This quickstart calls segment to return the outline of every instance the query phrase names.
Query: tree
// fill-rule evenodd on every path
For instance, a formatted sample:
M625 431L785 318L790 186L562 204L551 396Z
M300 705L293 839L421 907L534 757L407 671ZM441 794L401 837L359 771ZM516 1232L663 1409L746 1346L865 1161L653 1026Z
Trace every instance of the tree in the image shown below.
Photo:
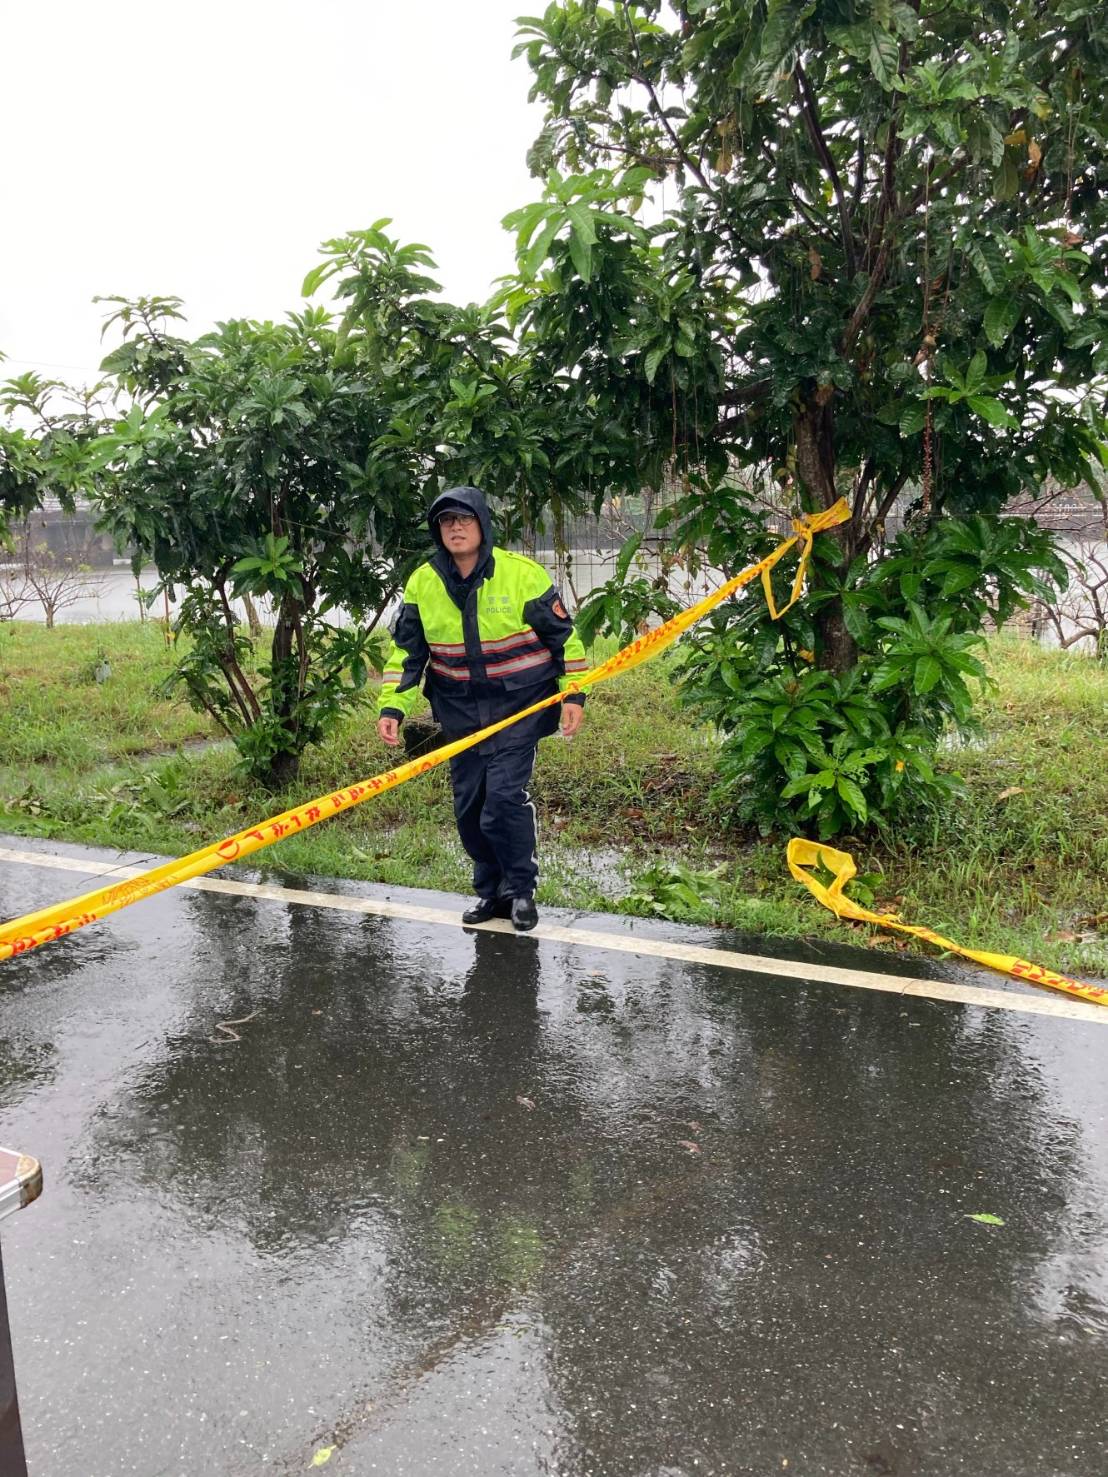
M368 672L378 661L376 627L398 588L398 571L420 545L419 514L411 487L366 473L367 459L386 424L380 385L352 375L327 312L312 309L279 325L235 320L193 342L169 334L167 323L181 317L178 299L118 300L112 316L125 338L103 365L134 403L100 438L91 462L106 481L100 496L104 526L141 561L153 562L161 579L152 596L185 589L175 628L189 636L172 679L233 738L254 773L276 787L294 779L304 748L330 731L340 714L364 699ZM234 609L235 597L248 595L269 602L274 620L271 651L260 663Z
M21 568L18 564L0 562L0 631L4 623L15 619L22 609L34 599L34 595L27 583Z
M1066 592L1056 600L1040 603L1037 614L1049 621L1060 649L1087 647L1099 660L1108 662L1108 501L1102 501L1095 509L1091 509L1082 526L1071 528L1062 548L1061 556L1069 573L1069 584Z
M76 568L79 558L56 560L36 536L30 519L48 497L54 497L65 511L73 512L77 496L90 486L84 458L96 429L99 385L77 393L58 382L29 373L0 382L0 408L6 419L0 426L0 627L38 600L43 606L50 626L58 609L82 594L87 580Z
M108 299L124 342L103 363L132 408L103 433L87 465L100 478L105 527L160 572L155 595L179 585L186 589L176 626L192 638L174 679L234 738L254 773L277 785L293 778L303 749L325 735L341 712L362 699L367 670L375 659L374 631L410 567L428 547L424 508L444 483L476 483L501 502L501 532L507 536L548 507L579 507L578 486L594 471L590 414L567 418L563 385L519 350L498 307L457 307L439 298L428 248L389 239L383 221L323 244L321 261L304 279L305 297L329 284L345 310L337 324L325 309L310 308L281 325L235 321L192 343L168 331L182 317L178 298ZM235 597L265 599L275 612L272 657L257 673L234 609ZM339 610L352 618L352 629L326 617Z
M737 767L761 786L763 824L782 818L781 798L816 816L825 833L873 815L908 781L930 784L923 750L945 718L968 721L974 632L1044 588L1041 572L1065 580L1048 541L1029 524L996 525L994 516L1016 492L1088 479L1105 461L1106 103L1108 16L1093 0L1029 0L983 5L965 0L690 0L671 11L657 0L561 0L522 24L522 42L547 118L530 160L547 182L545 198L507 220L519 235L520 273L503 298L534 356L572 376L571 394L603 409L645 479L669 460L687 489L675 512L675 540L731 564L765 542L757 495L768 489L811 509L848 497L852 518L822 544L806 608L777 633L748 606L720 619L699 646L700 693L724 727L752 731L741 695L761 685L769 721ZM908 531L890 544L885 520L908 497ZM634 207L644 189L653 193L652 225Z
M0 426L0 549L11 547L11 521L24 517L41 502L41 469L39 464L37 442L22 429L8 426Z
M374 443L366 478L419 489L426 500L442 485L470 483L481 487L497 507L499 530L507 538L549 516L555 527L568 514L580 510L625 478L627 490L637 489L638 466L630 451L634 430L613 423L601 426L604 409L576 391L574 369L552 361L533 340L519 341L505 306L510 293L500 293L487 305L456 306L438 297L438 284L423 270L434 266L426 246L401 245L384 234L387 218L368 228L323 244L323 261L306 276L302 290L309 297L328 283L345 308L337 336L337 350L353 375L376 387L388 428Z
M75 497L87 488L85 448L96 432L97 400L102 387L96 385L84 391L73 391L59 381L45 379L31 372L0 382L0 410L5 413L7 424L0 424L0 547L12 547L12 523L21 523L52 494L66 511L73 511Z
M92 592L98 582L90 566L91 551L87 540L80 546L59 551L51 547L41 520L33 515L16 527L14 534L15 560L8 578L0 582L0 590L9 591L20 607L37 604L41 607L47 629L53 629L59 611L72 606ZM0 596L1 608L6 596Z

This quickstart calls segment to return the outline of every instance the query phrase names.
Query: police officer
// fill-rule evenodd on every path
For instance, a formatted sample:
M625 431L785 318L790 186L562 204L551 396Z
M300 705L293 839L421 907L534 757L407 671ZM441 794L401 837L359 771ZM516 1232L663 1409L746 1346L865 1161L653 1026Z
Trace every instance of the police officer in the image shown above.
M397 745L400 725L417 701L420 681L426 671L425 691L446 741L467 736L564 688L587 668L584 649L559 594L542 566L522 555L494 546L490 514L484 495L474 487L454 487L436 497L427 520L437 552L414 572L406 586L380 691L378 732L386 744ZM450 760L455 815L461 843L474 863L475 903L462 914L464 922L474 924L509 915L517 930L533 929L539 917L533 900L538 876L535 812L528 790L538 741L558 730L559 706L553 704ZM561 705L561 731L569 738L583 720L584 694L570 694Z

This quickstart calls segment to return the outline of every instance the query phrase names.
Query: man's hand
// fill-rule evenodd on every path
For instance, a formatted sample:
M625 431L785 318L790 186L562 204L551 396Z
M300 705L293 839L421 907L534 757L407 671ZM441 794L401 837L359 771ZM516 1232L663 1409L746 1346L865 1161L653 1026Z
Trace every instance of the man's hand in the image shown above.
M562 706L561 731L564 738L571 738L578 730L583 722L584 714L584 707L579 703L564 702Z
M400 743L399 736L400 721L396 718L389 716L383 716L378 719L377 731L384 743L390 746L396 746Z

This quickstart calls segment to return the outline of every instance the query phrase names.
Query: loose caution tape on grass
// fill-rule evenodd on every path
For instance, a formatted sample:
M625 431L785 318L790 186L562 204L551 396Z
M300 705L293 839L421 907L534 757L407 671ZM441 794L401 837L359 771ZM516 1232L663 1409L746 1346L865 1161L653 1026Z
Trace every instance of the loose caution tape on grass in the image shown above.
M258 825L134 877L18 918L0 926L0 961L23 953L106 917L124 907L230 863L239 862L288 835L295 834L392 789L428 771L530 715L563 701L564 697L618 675L656 656L702 617L747 584L760 576L772 617L777 620L800 598L815 534L844 522L850 515L846 502L842 500L820 514L794 521L794 534L765 558L746 569L699 602L656 629L646 633L568 686L567 691L554 695L476 733L388 771L285 812ZM769 580L773 569L797 543L801 552L788 603L777 609Z
M1053 972L1014 956L967 948L946 938L927 928L903 923L898 914L879 914L858 905L844 895L844 889L856 875L856 865L849 854L825 844L794 837L788 844L787 859L792 876L806 887L818 900L840 918L871 923L918 937L1012 977L1057 990L1096 1004L1108 1006L1108 989L1097 987ZM821 866L833 875L826 884L813 875L811 869Z

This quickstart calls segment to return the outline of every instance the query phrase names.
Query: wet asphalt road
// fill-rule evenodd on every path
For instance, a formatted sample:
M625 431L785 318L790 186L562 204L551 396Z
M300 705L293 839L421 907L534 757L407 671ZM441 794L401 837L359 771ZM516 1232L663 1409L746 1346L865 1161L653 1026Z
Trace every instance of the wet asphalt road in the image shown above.
M1093 1477L1108 1470L1108 1139L1108 1031L1102 1025L749 976L705 966L246 898L177 891L0 968L0 1141L42 1158L44 1198L2 1227L16 1365L31 1477L303 1473L323 1446L335 1474L565 1474L569 1477L849 1477ZM9 864L0 869L0 913L11 915L83 890L81 877ZM645 935L729 944L726 936L635 923ZM235 1042L212 1042L216 1022L258 1011ZM37 850L83 856L82 848L37 843Z

